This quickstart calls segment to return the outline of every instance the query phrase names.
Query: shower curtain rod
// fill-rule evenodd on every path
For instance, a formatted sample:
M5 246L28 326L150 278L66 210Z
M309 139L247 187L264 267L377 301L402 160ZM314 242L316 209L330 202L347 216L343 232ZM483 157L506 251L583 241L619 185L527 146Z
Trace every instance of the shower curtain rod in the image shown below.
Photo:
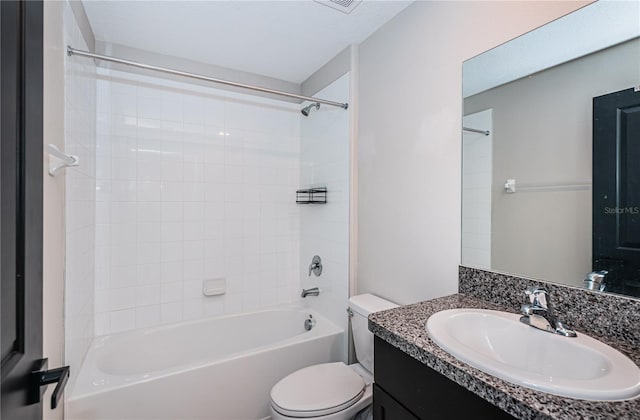
M77 49L67 46L67 54L70 56L75 55L83 57L93 58L98 60L116 63L169 74L195 79L222 84L236 87L258 91L266 93L294 98L306 101L310 101L346 109L348 108L348 103L341 103L318 98L299 95L292 93L265 88L206 76L147 64L94 53Z
M483 130L472 128L467 127L463 127L463 131L466 131L475 133L484 134L485 136L489 136L490 135L490 131L488 130Z

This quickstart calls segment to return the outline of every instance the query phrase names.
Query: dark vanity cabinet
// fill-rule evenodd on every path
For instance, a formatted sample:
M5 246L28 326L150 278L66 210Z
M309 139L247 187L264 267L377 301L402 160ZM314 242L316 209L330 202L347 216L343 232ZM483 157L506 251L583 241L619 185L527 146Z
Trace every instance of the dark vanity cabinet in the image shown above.
M373 399L374 420L430 420L449 419L456 420L469 418L498 420L515 418L418 361L376 336L375 341L375 379Z

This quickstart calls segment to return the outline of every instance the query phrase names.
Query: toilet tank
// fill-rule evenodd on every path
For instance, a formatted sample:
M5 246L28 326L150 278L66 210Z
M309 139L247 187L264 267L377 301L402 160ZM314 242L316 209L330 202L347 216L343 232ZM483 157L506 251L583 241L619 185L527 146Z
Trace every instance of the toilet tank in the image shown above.
M349 306L353 314L351 321L352 331L356 355L359 363L372 374L374 370L373 362L374 360L374 335L368 329L368 315L372 313L397 307L398 305L371 294L353 295L349 300Z

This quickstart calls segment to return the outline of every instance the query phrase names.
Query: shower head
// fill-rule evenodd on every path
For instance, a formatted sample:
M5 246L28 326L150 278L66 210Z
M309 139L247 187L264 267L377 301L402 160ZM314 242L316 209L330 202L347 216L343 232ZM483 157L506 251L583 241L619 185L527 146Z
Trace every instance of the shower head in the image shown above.
M301 112L305 117L308 116L312 108L315 107L316 110L319 110L320 106L320 103L318 102L311 104L301 110Z

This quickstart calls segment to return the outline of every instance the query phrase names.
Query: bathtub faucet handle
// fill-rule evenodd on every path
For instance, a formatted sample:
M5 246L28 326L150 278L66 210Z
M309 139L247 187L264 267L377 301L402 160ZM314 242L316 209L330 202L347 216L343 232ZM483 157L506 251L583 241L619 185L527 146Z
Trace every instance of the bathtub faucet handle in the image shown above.
M321 257L317 255L315 255L312 259L312 261L309 267L309 271L308 275L311 276L312 272L317 276L320 276L323 268L322 265Z

